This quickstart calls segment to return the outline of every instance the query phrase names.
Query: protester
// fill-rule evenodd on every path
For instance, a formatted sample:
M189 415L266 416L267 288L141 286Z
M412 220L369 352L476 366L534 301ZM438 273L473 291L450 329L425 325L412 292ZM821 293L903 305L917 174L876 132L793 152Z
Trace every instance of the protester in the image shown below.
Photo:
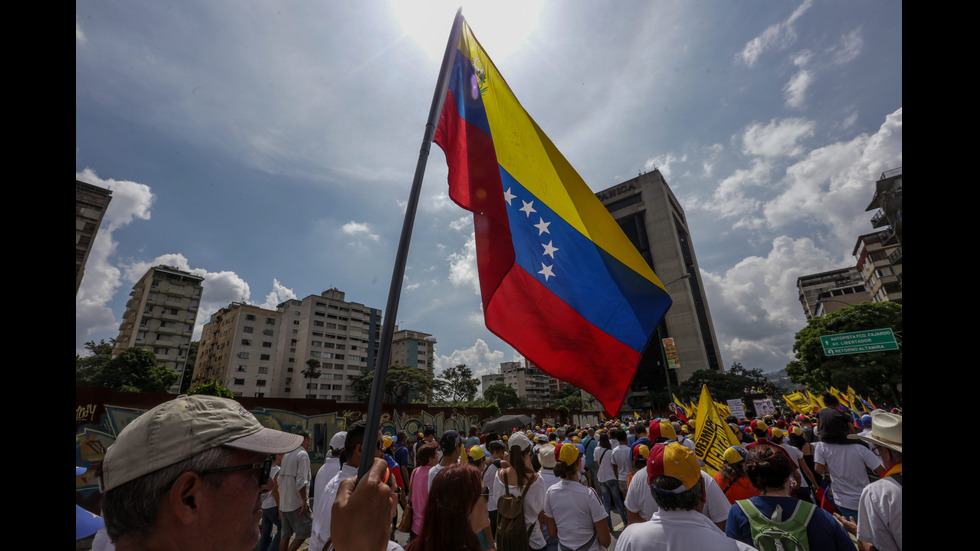
M754 486L760 490L760 495L738 502L730 509L726 530L726 535L747 544L756 544L762 530L777 529L793 536L799 541L805 537L811 550L854 551L854 545L848 535L829 513L811 503L792 497L791 478L793 467L790 458L771 446L758 446L749 451L745 463L746 474Z
M599 439L599 443L594 452L597 484L600 490L604 507L607 514L607 523L611 532L614 528L611 515L612 507L616 507L625 525L628 521L622 495L620 491L618 477L618 469L613 458L613 453L608 435L603 433Z
M755 548L729 538L714 524L698 511L705 503L705 483L699 463L693 452L676 441L652 445L647 464L647 487L657 505L658 509L647 522L630 524L618 538L616 551L632 551L652 549L667 551L703 550L708 551L749 551Z
M863 488L869 484L868 470L880 477L884 470L881 459L862 443L852 444L837 444L825 441L821 435L821 441L816 444L814 458L815 470L818 475L829 475L831 483L834 504L845 518L859 520L858 503Z
M204 395L183 395L150 409L127 425L106 452L100 471L103 516L109 536L119 551L150 549L222 549L246 551L254 547L259 539L258 511L261 505L261 495L272 488L269 475L275 454L290 452L302 443L303 437L263 427L254 416L233 400Z
M722 468L713 475L714 480L723 491L730 503L734 504L737 500L744 499L759 495L760 491L754 486L745 474L744 467L744 460L747 454L744 448L737 446L732 446L726 450L723 457L724 461Z
M594 490L579 483L579 475L583 467L583 458L584 446L564 442L556 451L555 475L559 477L560 481L547 489L545 501L545 521L550 537L559 539L560 545L564 548L587 551L600 551L607 548L611 542L611 535L605 520L608 516Z
M453 464L442 469L433 477L426 504L420 534L408 544L406 551L481 551L481 547L477 534L489 525L486 496L479 470L467 464Z
M433 442L421 446L415 460L416 467L411 474L409 500L413 517L409 542L415 539L421 532L428 495L428 482L430 470L436 465L438 457L438 445Z
M523 510L525 523L529 530L529 545L532 550L544 549L546 542L540 528L543 518L544 502L546 489L540 477L536 475L531 465L531 442L523 433L517 433L509 440L510 448L509 462L510 466L500 469L494 480L495 487L492 495L501 496L506 495L523 495ZM498 510L498 528L494 533L494 537L502 549L506 549L507 542L500 533L500 518Z
M403 551L401 546L388 540L388 527L395 512L396 502L395 495L386 479L387 463L376 457L364 480L355 485L357 476L347 478L341 481L337 489L336 498L331 509L330 547L310 548L310 551L320 551L327 549L334 551Z
M281 525L278 506L279 500L278 487L275 482L279 473L282 455L277 455L270 472L270 476L273 481L273 488L268 492L263 494L262 505L261 533L257 551L278 551L281 538Z

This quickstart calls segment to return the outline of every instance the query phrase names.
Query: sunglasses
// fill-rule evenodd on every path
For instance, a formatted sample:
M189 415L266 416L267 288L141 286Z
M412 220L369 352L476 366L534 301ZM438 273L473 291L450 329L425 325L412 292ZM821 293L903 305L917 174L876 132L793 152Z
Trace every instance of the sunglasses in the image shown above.
M269 455L263 462L238 465L212 469L197 471L197 474L202 475L240 471L247 470L259 470L258 482L260 486L265 485L268 483L272 465L275 459L275 455Z

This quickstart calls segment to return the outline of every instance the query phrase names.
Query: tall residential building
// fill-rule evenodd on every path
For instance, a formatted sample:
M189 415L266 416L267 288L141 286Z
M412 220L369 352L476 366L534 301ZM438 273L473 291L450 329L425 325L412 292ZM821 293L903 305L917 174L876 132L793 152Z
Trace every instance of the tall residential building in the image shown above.
M398 365L422 369L426 370L430 377L434 376L434 346L437 341L429 334L412 330L399 330L396 324L394 331L390 351L389 365Z
M316 398L350 402L358 400L353 383L375 367L375 360L379 345L382 310L345 300L345 292L330 288L319 295L311 295L301 300L291 299L279 304L276 310L282 314L282 326L279 332L278 353L275 364L275 396L297 398ZM320 361L320 375L316 378L303 377L302 371L307 370L310 360Z
M280 341L279 333L282 326L282 313L243 303L235 302L215 312L203 329L195 364L192 384L213 380L232 391L236 396L257 397L274 397L276 374L275 362Z
M885 230L859 236L852 252L857 261L857 268L861 274L871 301L876 302L902 302L902 291L901 276L902 270L901 247L895 240L889 239L889 232Z
M673 302L642 359L624 407L643 409L654 407L650 392L666 390L665 364L669 366L671 388L699 369L723 371L723 364L685 214L660 172L654 170L600 192L596 194L619 224L625 233L664 284ZM673 338L673 345L664 346L663 339Z
M854 266L840 269L802 276L797 279L797 284L800 302L807 320L816 317L820 317L844 307L869 300L869 296L865 288L864 281L858 269Z
M539 369L532 363L525 360L521 361L504 362L500 363L500 372L496 374L482 375L481 380L481 385L484 392L493 385L502 384L514 389L519 397L527 400L527 407L534 408L546 408L552 400L551 393L552 383L554 379Z
M204 278L169 266L161 265L150 268L134 286L127 303L113 353L113 358L128 348L137 347L155 352L159 366L164 364L182 375L186 361L200 302Z
M111 190L106 189L76 180L76 295L84 274L84 269L92 246L106 210L111 200Z

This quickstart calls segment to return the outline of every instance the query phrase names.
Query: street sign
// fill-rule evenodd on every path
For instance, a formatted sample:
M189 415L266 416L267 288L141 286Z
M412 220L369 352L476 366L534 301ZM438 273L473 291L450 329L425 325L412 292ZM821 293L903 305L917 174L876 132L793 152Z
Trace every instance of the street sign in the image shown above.
M849 354L898 350L899 348L891 328L878 329L848 333L819 336L826 357Z

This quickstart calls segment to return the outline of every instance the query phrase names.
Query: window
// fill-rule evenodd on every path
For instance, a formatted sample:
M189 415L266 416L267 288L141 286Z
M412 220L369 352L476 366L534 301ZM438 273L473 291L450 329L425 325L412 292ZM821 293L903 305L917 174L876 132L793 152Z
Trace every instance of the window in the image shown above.
M251 345L251 340L249 339L242 339L241 342L242 345L249 346Z
M144 313L148 314L152 314L153 310L153 306L151 305L147 305L144 310Z
M256 318L257 317L253 314L246 314L245 318L246 318L247 321L254 321Z
M175 308L170 308L172 309L169 309L168 313L172 315L178 315L179 311Z
M259 367L258 369L258 373L261 374L267 374L268 372L268 367Z
M249 353L247 352L239 352L236 356L240 359L249 359Z
M267 348L271 348L272 347L272 343L268 341L263 341L262 346L263 347Z
M260 360L266 361L270 360L270 355L268 354L261 354L260 356Z
M267 330L263 330L263 335L268 336L272 336L274 332L270 329L265 329Z
M253 333L254 329L254 328L250 326L246 326L244 327L243 328L243 333Z
M311 351L310 353L310 357L313 358L320 358L321 356L321 352L317 351Z
M256 379L256 386L266 386L266 380L262 379L258 379L257 381Z
M242 372L246 372L247 370L247 366L245 365L238 365L237 367L237 371Z
M233 381L233 385L243 385L245 384L245 380L244 378L238 379L240 378L234 378Z
M266 324L269 325L274 325L275 323L275 318L267 317L266 320Z
M315 320L314 322L314 326L320 327L324 327L324 325L325 325L323 321Z
M315 341L311 341L311 346L314 347L322 347L323 344L322 341L317 341L313 340Z

